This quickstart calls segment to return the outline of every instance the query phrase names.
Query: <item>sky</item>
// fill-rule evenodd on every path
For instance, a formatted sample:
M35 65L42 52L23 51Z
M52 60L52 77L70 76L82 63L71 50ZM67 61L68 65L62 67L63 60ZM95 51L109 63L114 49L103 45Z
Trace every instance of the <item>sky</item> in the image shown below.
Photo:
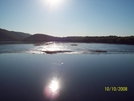
M54 36L59 36L63 37L68 36L107 36L111 35L122 36L129 36L134 35L134 0L0 0L0 28L7 29L7 30L23 32L29 33L31 34L42 33Z

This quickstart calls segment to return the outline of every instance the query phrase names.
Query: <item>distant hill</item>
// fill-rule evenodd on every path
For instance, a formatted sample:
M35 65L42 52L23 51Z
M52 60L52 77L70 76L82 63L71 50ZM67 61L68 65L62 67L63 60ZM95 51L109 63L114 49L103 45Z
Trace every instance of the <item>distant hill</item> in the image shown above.
M34 34L36 35L32 35L22 41L38 42L54 41L67 42L77 42L92 43L104 43L119 44L133 44L134 46L134 36L119 37L117 36L102 36L88 37L90 36L83 37L79 36L79 37L74 36L72 37L61 37L63 38L59 37L55 37L47 35L41 34Z
M31 35L27 33L20 32L10 31L3 29L0 28L0 41L1 43L7 41L5 42L12 43L9 41L15 41L24 43L27 42L43 42L52 41L67 42L77 42L92 43L104 43L119 44L130 44L134 45L134 36L126 36L124 37L114 36L110 35L112 36L96 36L92 37L88 36L83 37L81 36L73 36L69 37L71 36L65 37L56 37L48 35L42 34L37 34Z
M46 41L44 42L49 41L59 41L60 37L56 37L48 35L42 34L36 34L32 35L23 40L24 41L37 42L39 42Z
M30 36L30 34L21 32L10 31L3 29L0 28L0 41L20 41Z
M22 41L29 42L41 42L52 41L67 42L77 42L92 43L103 43L118 44L133 44L134 46L134 36L119 37L117 36L97 36L91 37L87 36L83 37L79 36L78 38L78 36L68 37L61 37L63 38L59 37L55 37L47 35L41 34L36 34L32 35Z
M29 35L31 34L21 32L9 31L14 35L20 40L22 40L32 35Z
M0 41L18 41L19 39L9 31L8 31L4 29L0 29Z

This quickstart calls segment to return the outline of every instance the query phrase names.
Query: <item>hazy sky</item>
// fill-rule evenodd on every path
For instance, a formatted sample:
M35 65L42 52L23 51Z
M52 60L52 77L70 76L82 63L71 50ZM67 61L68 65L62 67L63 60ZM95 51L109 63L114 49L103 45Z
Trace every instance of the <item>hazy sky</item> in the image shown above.
M134 35L134 0L55 0L57 1L51 0L0 0L0 28L10 30L23 32L27 32L31 34L39 33L43 33L55 36L106 36L110 35L125 36Z

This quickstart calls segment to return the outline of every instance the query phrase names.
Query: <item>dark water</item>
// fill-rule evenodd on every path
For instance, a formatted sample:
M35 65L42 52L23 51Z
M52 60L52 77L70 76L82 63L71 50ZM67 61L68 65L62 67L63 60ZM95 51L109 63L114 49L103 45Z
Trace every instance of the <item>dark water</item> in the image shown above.
M128 54L122 54L124 53L116 54L55 54L51 55L47 54L38 54L18 53L6 53L0 54L0 101L133 101L134 97L134 53ZM54 98L52 93L48 95L46 92L47 87L53 78L56 78L59 84L59 88L58 92L57 97ZM129 91L105 91L105 87L127 87Z

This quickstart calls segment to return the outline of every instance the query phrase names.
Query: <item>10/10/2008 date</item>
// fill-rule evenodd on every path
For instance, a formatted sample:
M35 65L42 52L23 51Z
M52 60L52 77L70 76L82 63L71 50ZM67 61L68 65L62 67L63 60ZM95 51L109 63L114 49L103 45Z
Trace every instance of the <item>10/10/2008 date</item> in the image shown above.
M127 92L128 91L128 87L104 87L104 90L108 92L110 91L119 92Z

